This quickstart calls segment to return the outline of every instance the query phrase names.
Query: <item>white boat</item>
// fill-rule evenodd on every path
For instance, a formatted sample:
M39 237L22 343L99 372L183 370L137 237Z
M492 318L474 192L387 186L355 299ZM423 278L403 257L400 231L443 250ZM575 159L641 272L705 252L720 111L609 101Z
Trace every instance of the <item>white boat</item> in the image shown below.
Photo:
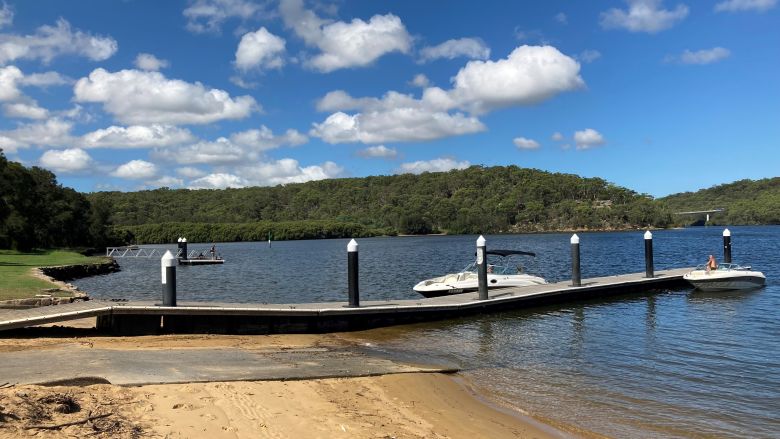
M741 290L759 288L765 284L765 275L761 272L752 270L750 266L741 266L737 264L721 263L716 270L707 270L705 265L698 266L692 271L682 277L696 288L703 291Z
M547 284L546 280L540 277L524 273L521 265L509 265L508 256L519 255L535 256L534 253L512 250L488 250L487 255L500 256L500 261L494 264L488 264L487 283L489 289ZM416 291L426 297L432 297L478 291L478 268L476 260L459 272L421 281L412 288Z

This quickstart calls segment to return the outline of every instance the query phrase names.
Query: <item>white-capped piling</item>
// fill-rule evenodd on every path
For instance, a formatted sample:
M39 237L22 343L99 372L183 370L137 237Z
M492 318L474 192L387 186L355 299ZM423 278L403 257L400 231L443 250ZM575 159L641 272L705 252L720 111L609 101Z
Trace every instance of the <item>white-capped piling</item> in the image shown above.
M724 263L732 263L731 238L731 233L729 229L724 229L723 234L724 259Z
M478 271L478 292L480 301L488 299L487 269L486 240L481 234L476 242L477 251L476 254L477 259L476 260Z
M348 244L347 248L348 254L348 283L349 307L359 307L359 297L358 268L358 244L353 238Z
M161 258L161 269L162 291L162 302L163 306L176 306L176 259L168 249Z
M649 230L645 232L644 237L645 258L646 274L646 278L653 278L654 276L653 246L652 241L653 239L652 234Z
M577 234L573 234L570 240L571 248L572 274L572 286L578 287L581 286L581 280L580 257L580 242L579 238Z

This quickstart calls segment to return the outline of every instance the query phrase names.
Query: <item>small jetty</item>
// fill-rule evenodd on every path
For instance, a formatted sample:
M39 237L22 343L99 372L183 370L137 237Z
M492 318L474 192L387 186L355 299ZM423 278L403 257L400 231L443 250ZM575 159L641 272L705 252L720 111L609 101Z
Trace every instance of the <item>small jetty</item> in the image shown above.
M153 302L117 302L96 300L21 310L0 310L0 331L8 330L97 316L97 329L117 335L136 335L170 333L266 334L279 333L320 333L350 331L402 324L440 320L478 314L534 307L545 304L567 302L653 290L659 290L688 286L682 276L692 268L681 268L655 272L653 277L646 277L646 273L638 273L583 279L579 286L573 286L570 280L550 284L489 290L488 299L480 299L477 292L429 298L381 301L363 301L358 308L346 302L268 304L248 304L193 302L180 302L175 306L166 306Z

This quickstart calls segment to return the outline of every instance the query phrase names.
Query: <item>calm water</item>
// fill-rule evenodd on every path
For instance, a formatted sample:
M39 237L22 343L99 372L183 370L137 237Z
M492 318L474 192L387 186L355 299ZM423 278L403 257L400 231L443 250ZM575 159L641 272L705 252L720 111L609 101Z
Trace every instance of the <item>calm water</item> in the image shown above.
M507 404L537 415L616 437L738 437L743 438L780 437L780 253L780 227L732 227L733 261L751 264L767 276L767 287L749 292L706 293L688 290L645 293L425 324L378 329L358 334L364 341L378 347L412 354L445 356L455 360L482 390ZM202 300L273 303L346 300L346 240L326 240L261 243L217 244L227 263L221 266L178 267L179 300ZM410 287L420 279L462 268L473 259L476 236L360 239L361 300L416 298ZM644 271L642 232L580 233L584 277ZM708 254L722 255L722 228L695 228L653 232L656 270L704 263ZM121 260L121 273L81 280L75 283L95 297L160 300L159 260ZM487 236L488 247L537 251L537 259L522 259L528 271L554 281L569 278L569 234ZM208 249L209 245L190 244L190 248Z

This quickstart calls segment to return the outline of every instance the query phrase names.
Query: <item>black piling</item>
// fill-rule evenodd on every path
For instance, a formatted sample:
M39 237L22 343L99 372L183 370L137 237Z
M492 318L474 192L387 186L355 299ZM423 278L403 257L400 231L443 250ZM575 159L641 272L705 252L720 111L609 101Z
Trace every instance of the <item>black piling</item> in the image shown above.
M347 246L348 254L348 281L349 307L360 307L359 301L358 264L358 244L353 238Z
M579 237L575 234L570 238L571 248L572 272L572 286L578 287L581 286L580 252Z
M170 251L166 251L161 260L162 288L162 302L163 306L167 306L176 307L176 259Z
M723 231L723 236L724 258L724 263L732 263L731 234L728 228Z
M484 300L488 299L487 272L486 240L481 234L477 241L477 256L478 278L478 288L479 300Z
M654 276L653 246L652 239L653 241L652 234L648 229L644 235L645 251L646 278L653 278Z

